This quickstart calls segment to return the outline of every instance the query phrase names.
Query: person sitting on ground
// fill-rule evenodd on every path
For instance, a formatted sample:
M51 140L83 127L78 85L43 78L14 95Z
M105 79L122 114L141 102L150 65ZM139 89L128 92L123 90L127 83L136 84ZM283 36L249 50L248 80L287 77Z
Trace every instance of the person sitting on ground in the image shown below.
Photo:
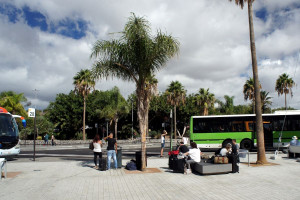
M221 156L226 156L232 152L231 148L232 146L229 142L224 149L223 147L220 152Z
M100 137L97 133L93 141L94 150L93 148L94 156L94 161L95 167L93 168L97 169L101 168L102 162L102 152L101 148L102 140L101 142ZM97 158L99 155L99 164L97 167Z
M192 142L191 145L191 149L188 149L190 150L183 155L188 156L189 156L190 159L188 160L186 160L187 168L190 169L190 164L192 163L196 163L201 161L201 152L199 148L197 148L197 144L194 142ZM186 172L186 166L185 168L185 174Z
M183 154L188 152L189 150L187 146L183 144L185 143L184 142L180 142L179 147L178 146L179 153L183 153Z
M293 136L291 141L290 142L290 146L295 146L299 143L298 140L297 136Z

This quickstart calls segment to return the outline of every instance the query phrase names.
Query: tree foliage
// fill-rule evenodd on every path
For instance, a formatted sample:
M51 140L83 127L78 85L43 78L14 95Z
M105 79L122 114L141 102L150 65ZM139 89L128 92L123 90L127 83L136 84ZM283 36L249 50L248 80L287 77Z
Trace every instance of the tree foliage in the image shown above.
M295 85L295 83L293 79L288 77L290 76L285 73L281 74L276 81L275 89L278 93L278 97L279 96L284 94L285 96L285 107L287 110L287 106L286 95L289 94L290 94L292 98L293 94L292 89Z
M165 34L160 31L157 31L157 35L153 37L151 33L150 23L142 17L138 17L133 13L129 18L121 34L119 39L113 39L109 41L98 40L93 47L91 57L98 58L93 68L94 76L98 78L109 77L107 76L117 77L124 80L135 82L136 86L137 102L137 110L139 122L139 127L142 138L142 169L144 169L146 160L145 159L146 145L145 140L148 129L148 118L149 106L153 91L157 84L157 80L154 77L154 73L162 68L166 63L166 62L177 54L179 50L179 44L177 40L170 35Z
M13 114L17 114L22 116L27 117L27 114L22 104L27 102L27 100L23 93L18 94L12 91L5 91L0 94L0 106L5 108L7 111Z

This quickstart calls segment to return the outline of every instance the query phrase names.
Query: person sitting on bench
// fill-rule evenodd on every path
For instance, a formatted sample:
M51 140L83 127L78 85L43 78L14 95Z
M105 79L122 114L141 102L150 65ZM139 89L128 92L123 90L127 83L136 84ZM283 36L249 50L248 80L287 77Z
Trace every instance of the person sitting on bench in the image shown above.
M231 149L232 146L229 142L224 149L223 147L220 152L221 156L228 156L226 155L231 154L232 150Z
M194 142L192 142L191 145L191 149L183 155L188 156L189 156L190 159L186 160L187 168L190 169L191 169L190 166L191 163L196 163L201 161L201 153L200 149L197 148L197 144ZM185 174L187 170L186 171L186 167L185 165L185 172L184 170Z
M187 153L189 150L187 146L183 144L185 143L184 142L180 142L180 144L178 148L179 152L185 154L183 153Z

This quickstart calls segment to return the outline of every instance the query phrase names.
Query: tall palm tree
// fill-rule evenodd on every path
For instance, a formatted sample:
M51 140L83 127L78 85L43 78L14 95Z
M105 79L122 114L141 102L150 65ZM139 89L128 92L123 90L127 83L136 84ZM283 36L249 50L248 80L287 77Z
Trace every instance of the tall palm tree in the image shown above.
M275 89L278 93L278 96L282 95L284 92L285 98L285 109L287 109L287 106L286 95L290 93L292 98L293 94L292 89L293 86L295 86L295 83L292 78L289 78L289 74L288 76L286 73L282 73L284 74L280 75L276 81L276 84Z
M170 104L174 106L174 133L175 139L177 139L176 122L176 107L180 105L181 103L184 104L185 102L186 91L185 91L183 86L182 85L179 81L172 81L168 87L166 91L167 99L167 100Z
M249 80L246 81L243 87L244 100L247 101L249 99L251 102L252 100L253 113L255 113L255 96L254 92L255 90L253 77L252 79L250 76ZM261 86L259 83L259 87L261 88Z
M248 6L249 31L250 39L251 56L252 60L252 66L254 83L255 105L256 120L257 142L258 153L257 156L257 164L263 164L267 163L267 160L265 154L264 134L263 129L262 113L261 108L260 87L258 75L257 62L256 53L255 40L253 22L253 13L252 4L255 0L235 0L236 5L240 6L243 10L244 4L244 2L247 2ZM233 0L228 0L231 1Z
M268 96L269 94L269 92L263 91L261 91L261 99L262 107L262 111L264 114L266 110L272 105L272 100L271 102L272 97Z
M109 41L99 40L94 44L92 51L91 58L98 58L93 67L93 74L98 78L104 78L110 76L120 78L127 81L132 81L136 83L137 106L137 112L141 137L142 157L142 170L146 169L146 161L145 157L146 149L146 136L148 125L148 115L151 96L157 85L157 79L153 80L154 73L162 68L168 60L175 56L179 51L179 42L170 35L167 35L157 30L157 35L153 37L151 34L151 30L149 22L142 17L137 17L133 12L121 33L120 39L113 39Z
M214 94L209 92L209 87L206 91L204 88L200 88L198 94L196 94L196 104L200 106L201 111L201 115L207 116L208 114L208 109L209 107L213 107L216 100Z
M74 81L73 83L75 86L75 92L83 96L83 100L84 104L83 109L83 140L86 140L85 128L86 108L86 99L91 90L93 90L95 85L95 81L93 77L92 76L91 71L87 69L82 69L73 77Z

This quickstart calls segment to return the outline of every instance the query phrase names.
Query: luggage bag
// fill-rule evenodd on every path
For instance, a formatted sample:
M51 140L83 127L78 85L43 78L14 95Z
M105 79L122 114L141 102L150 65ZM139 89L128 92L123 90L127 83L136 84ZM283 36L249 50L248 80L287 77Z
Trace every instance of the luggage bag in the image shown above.
M98 167L100 167L100 171L106 171L107 169L107 158L106 157L102 157L101 162L101 166Z

